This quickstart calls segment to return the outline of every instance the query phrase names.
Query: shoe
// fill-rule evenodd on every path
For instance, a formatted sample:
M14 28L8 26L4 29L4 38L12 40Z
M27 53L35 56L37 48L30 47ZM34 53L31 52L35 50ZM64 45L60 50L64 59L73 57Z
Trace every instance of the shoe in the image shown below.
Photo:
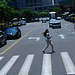
M52 52L55 53L54 49Z
M45 51L41 51L44 53L45 53Z

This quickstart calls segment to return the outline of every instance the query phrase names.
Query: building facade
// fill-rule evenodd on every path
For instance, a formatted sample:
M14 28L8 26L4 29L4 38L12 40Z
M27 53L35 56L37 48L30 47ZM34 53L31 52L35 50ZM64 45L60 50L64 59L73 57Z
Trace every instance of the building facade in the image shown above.
M60 0L12 0L15 2L16 6L17 9L21 9L25 8L34 10L35 11L39 11L50 10L50 7L56 5L58 5Z
M73 9L72 0L63 0L63 4L62 2L63 6L63 10L65 11L72 12Z

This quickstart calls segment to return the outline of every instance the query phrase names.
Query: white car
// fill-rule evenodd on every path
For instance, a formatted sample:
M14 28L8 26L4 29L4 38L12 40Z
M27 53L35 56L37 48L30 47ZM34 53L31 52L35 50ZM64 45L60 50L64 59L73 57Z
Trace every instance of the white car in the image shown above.
M61 20L61 17L57 17L57 20Z
M52 27L53 29L56 28L61 28L61 21L60 20L52 19L49 21L49 27Z

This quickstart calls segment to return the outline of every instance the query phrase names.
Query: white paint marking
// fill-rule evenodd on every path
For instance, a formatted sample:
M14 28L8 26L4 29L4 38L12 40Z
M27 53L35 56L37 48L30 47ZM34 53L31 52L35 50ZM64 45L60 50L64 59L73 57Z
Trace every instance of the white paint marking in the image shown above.
M40 39L40 37L29 37L28 39L39 41Z
M10 40L7 42L11 42L15 40Z
M68 53L66 52L61 52L62 59L64 63L64 64L67 74L75 74L75 67Z
M66 29L68 29L67 27Z
M74 32L71 33L74 34Z
M30 68L34 57L33 53L32 55L28 55L20 71L18 75L28 75Z
M43 59L42 72L42 74L40 75L52 75L52 68L51 65L52 67L51 62L51 55L49 54L44 54Z
M0 54L4 54L2 53L0 53Z
M61 39L65 39L65 35L61 34L59 35L57 35L61 37Z
M69 31L71 31L70 29Z
M0 61L1 60L5 57L0 57Z
M16 61L17 60L19 56L17 55L18 56L13 56L9 61L0 71L0 75L6 75L7 73Z

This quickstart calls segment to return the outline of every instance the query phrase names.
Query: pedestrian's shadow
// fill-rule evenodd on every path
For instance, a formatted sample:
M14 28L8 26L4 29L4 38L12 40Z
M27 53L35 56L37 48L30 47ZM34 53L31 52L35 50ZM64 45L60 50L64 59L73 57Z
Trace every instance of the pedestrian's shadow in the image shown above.
M53 52L46 52L43 54L53 54Z

